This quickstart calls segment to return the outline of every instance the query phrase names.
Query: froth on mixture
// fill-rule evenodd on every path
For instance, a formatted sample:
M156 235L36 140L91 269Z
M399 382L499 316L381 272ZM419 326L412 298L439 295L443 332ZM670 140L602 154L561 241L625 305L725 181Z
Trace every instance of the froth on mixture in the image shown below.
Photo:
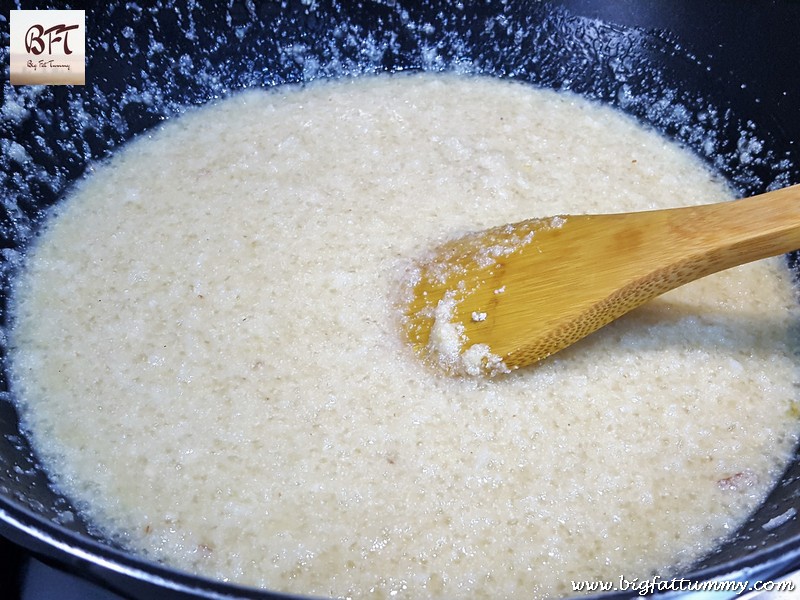
M131 143L76 186L32 248L16 284L12 341L13 384L30 436L58 486L106 533L140 554L211 578L297 593L348 597L539 598L570 594L570 580L644 577L681 571L735 530L775 483L797 439L796 364L790 331L797 321L797 305L781 260L765 261L708 277L659 299L537 366L491 380L441 376L418 359L401 335L395 295L412 259L450 237L472 230L548 215L635 210L725 200L731 191L685 151L611 110L570 95L479 77L419 74L372 77L244 93L185 114Z

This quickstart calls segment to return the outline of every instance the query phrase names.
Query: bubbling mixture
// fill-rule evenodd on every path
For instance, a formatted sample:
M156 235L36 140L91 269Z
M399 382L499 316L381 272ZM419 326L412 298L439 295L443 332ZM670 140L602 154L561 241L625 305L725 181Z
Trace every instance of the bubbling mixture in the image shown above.
M372 77L247 92L193 111L134 141L88 175L59 207L30 251L15 286L11 360L14 386L26 428L58 487L105 533L143 556L212 578L295 593L347 597L541 598L570 594L572 580L648 577L682 570L736 529L772 488L797 440L796 359L790 333L799 315L787 272L777 258L717 274L668 294L538 365L492 379L447 377L421 362L403 338L396 296L412 261L427 249L466 231L552 214L638 210L728 199L730 189L683 150L618 113L567 94L474 76L418 74Z

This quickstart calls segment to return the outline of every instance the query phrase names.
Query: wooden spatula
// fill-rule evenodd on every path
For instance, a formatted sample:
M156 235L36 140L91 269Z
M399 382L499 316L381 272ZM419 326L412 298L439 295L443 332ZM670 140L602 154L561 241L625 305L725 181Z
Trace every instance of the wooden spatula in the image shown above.
M444 244L417 265L410 302L406 308L406 332L417 351L453 372L498 373L526 366L559 351L645 302L686 283L724 269L800 248L800 184L746 199L682 208L618 214L568 215L528 220L471 234Z

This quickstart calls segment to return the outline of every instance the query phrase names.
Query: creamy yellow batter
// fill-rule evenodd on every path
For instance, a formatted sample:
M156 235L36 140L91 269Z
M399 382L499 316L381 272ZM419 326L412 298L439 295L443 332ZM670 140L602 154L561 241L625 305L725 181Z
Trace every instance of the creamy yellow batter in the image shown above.
M555 214L646 209L725 200L731 192L691 155L618 113L573 96L495 80L453 75L372 77L246 93L188 113L130 144L75 187L30 252L16 286L12 338L13 385L33 441L59 486L104 530L143 555L209 577L297 593L348 597L539 598L569 593L572 579L628 579L683 569L733 531L773 486L797 438L795 349L788 333L798 318L793 293L780 260L761 262L709 277L657 300L539 365L488 381L437 375L404 343L395 297L412 259L449 237L499 224Z

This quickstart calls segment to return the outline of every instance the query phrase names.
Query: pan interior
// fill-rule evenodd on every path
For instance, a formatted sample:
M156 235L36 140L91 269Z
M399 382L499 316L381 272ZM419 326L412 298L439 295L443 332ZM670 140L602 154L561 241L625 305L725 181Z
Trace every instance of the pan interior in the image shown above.
M746 110L707 85L704 67L667 36L583 19L546 5L531 7L510 3L499 11L476 7L450 16L434 3L407 8L397 3L374 4L374 14L363 15L323 6L310 9L300 2L291 11L276 13L265 4L254 13L245 6L207 10L185 5L174 11L147 11L113 6L91 17L102 36L117 43L91 42L96 67L94 82L84 88L9 89L2 110L4 134L3 189L4 304L18 257L32 238L46 209L57 201L75 179L125 141L193 105L246 88L354 74L415 69L464 71L517 79L559 89L567 89L616 106L685 144L730 179L739 194L748 195L797 180L796 164L771 117L750 105ZM52 490L20 430L12 403L3 401L2 491L9 507L58 523L57 535L69 531L97 537L64 500ZM779 528L769 526L792 506L799 469L794 462L781 484L732 541L697 566L709 569L797 539L797 524L791 519ZM121 14L132 17L137 26L122 25ZM266 30L279 32L277 36L263 37ZM133 82L125 73L141 73ZM191 37L176 34L190 30Z

